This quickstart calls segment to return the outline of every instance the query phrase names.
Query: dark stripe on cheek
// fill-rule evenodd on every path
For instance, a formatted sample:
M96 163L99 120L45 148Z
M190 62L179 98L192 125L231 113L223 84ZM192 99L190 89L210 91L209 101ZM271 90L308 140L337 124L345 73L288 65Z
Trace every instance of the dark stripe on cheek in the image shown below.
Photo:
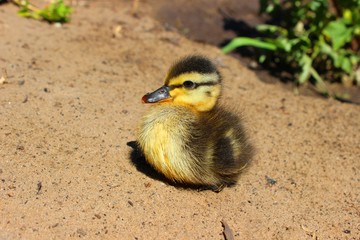
M218 82L206 82L197 84L199 86L211 86L219 84Z
M194 89L200 86L212 86L217 85L220 83L218 82L206 82L202 83L195 83L195 87L192 89ZM179 84L175 85L171 85L167 86L171 89L169 90L172 90L176 88L182 88L183 86L182 84Z

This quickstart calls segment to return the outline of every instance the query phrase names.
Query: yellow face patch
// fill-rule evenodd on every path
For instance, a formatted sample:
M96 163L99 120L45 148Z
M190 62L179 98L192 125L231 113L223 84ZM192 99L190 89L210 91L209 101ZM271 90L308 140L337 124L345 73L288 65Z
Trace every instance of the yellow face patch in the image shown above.
M192 107L199 111L209 111L214 107L221 92L221 88L219 75L217 73L207 74L202 74L194 72L195 73L185 73L167 81L167 85L170 89L170 95L174 103L191 106Z

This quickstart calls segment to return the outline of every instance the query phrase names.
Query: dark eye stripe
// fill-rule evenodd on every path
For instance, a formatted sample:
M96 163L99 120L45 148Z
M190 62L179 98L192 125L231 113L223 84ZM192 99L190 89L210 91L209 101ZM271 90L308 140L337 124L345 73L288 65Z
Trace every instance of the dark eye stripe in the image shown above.
M199 88L197 87L201 86L210 86L217 85L220 83L218 82L204 82L202 83L195 83L195 87L191 89ZM182 84L178 84L176 85L171 85L167 86L171 89L170 90L177 88L180 88L184 86Z
M203 83L199 83L196 85L201 86L211 86L219 84L219 82L205 82Z

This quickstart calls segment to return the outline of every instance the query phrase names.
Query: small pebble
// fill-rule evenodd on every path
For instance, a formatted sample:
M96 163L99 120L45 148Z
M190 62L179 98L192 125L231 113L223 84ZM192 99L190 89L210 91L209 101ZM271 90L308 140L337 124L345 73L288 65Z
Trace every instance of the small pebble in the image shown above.
M277 182L277 181L268 176L265 176L265 178L267 182L268 185L272 186L276 184Z

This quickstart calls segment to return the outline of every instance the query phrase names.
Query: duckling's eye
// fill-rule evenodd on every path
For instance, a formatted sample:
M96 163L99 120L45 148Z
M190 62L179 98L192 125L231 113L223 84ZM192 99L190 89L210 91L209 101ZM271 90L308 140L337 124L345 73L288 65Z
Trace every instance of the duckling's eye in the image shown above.
M196 86L197 85L193 82L189 80L188 80L184 82L183 81L183 86L188 89L194 89Z

